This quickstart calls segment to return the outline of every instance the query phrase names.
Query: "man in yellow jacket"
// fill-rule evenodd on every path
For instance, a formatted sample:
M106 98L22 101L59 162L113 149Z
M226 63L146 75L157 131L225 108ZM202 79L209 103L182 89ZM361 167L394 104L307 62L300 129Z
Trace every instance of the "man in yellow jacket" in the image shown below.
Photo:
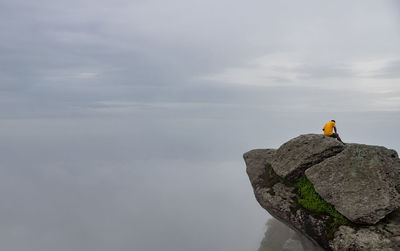
M337 131L335 123L335 120L332 120L325 124L322 130L324 131L324 135L327 136L335 138L340 141L340 142L344 144L338 134ZM335 132L332 131L334 130Z

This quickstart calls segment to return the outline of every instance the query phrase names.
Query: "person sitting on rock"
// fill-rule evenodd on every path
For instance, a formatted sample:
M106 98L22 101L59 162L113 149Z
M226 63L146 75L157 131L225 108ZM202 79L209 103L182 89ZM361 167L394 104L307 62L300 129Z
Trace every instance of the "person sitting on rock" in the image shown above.
M338 134L337 131L335 123L335 120L332 120L325 124L322 130L324 131L324 135L327 136L335 138L340 141L340 142L344 144ZM334 130L335 132L332 131Z

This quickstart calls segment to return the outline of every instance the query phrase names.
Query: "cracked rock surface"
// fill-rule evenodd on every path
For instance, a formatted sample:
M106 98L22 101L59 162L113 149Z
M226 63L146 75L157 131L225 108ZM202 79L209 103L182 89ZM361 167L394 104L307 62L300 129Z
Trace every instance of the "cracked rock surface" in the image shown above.
M350 144L340 153L308 169L305 173L307 177L313 184L315 189L324 200L335 206L338 211L350 220L356 223L365 224L374 224L383 218L392 211L400 207L400 195L395 188L399 184L400 178L399 172L400 168L400 163L396 152L382 147L357 144Z
M250 151L244 154L248 175L258 202L273 216L312 241L319 248L326 250L400 250L400 211L399 194L397 190L400 184L399 180L400 161L396 152L383 147L354 144L343 145L331 138L320 135L307 134L298 137L286 143L276 150L272 149L258 149ZM297 201L296 188L289 184L306 174L322 198L334 205L336 209L354 223L350 224L332 228L333 216L311 212L303 208Z
M327 137L323 135L315 134L307 134L305 135L301 135L283 144L276 152L272 160L271 164L275 172L280 176L290 181L294 181L301 177L306 169L340 152L344 149L344 145L333 138Z

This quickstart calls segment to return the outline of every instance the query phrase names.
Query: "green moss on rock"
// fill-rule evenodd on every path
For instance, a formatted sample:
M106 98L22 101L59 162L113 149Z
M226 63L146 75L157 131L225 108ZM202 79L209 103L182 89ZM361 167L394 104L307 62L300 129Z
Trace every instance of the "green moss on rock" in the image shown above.
M344 216L339 213L332 205L323 200L315 190L313 184L308 180L306 176L303 176L300 180L295 183L295 186L298 190L298 202L305 208L313 212L322 213L326 213L332 216L337 219L348 220Z
M313 184L304 176L294 185L297 189L297 194L298 203L302 205L306 209L312 212L320 214L328 214L332 217L331 221L327 224L328 228L326 229L327 239L332 239L334 234L338 228L342 225L354 225L350 221L341 214L330 204L323 200L315 190Z
M290 208L294 215L299 207L302 207L311 213L316 217L325 215L329 215L331 216L326 223L327 228L325 229L327 239L333 239L333 235L341 225L355 226L355 224L351 222L341 214L330 204L320 197L318 193L316 192L312 183L308 180L306 176L302 176L296 183L292 183L284 179L276 174L270 164L265 165L266 171L260 179L262 182L261 186L271 188L277 183L282 183L288 186L296 188L298 207L296 206ZM272 188L268 192L273 195L275 194Z

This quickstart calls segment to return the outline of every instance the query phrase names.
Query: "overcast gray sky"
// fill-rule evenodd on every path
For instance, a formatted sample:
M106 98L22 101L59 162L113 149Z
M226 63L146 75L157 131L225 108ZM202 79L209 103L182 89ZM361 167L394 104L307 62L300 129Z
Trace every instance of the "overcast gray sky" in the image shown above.
M253 148L275 147L302 133L319 133L326 120L336 119L343 141L382 145L399 150L400 144L395 136L400 124L400 5L397 1L269 1L149 0L145 1L67 0L10 1L0 0L0 176L2 204L0 208L1 226L0 248L10 250L103 250L197 250L254 250L259 247L268 215L257 205L245 173L241 154Z
M394 1L339 1L332 2L308 1L199 1L57 1L40 0L30 3L18 1L0 1L1 40L1 65L2 117L55 116L65 113L82 114L123 109L135 109L147 104L165 106L178 103L182 105L201 103L246 105L255 103L266 108L277 106L290 110L304 108L322 111L332 108L349 111L398 110L400 103L399 97L400 87L397 83L400 76L399 40L399 4ZM273 99L254 99L252 93L273 93ZM308 98L299 108L298 99ZM242 91L251 93L246 96L241 95Z

